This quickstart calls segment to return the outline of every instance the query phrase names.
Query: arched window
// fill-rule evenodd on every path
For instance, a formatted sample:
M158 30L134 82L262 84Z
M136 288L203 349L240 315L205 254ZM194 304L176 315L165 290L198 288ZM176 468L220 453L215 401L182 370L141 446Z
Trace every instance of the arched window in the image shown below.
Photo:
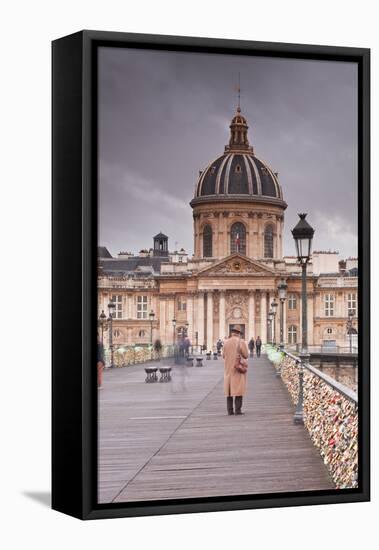
M210 225L205 225L203 231L203 257L212 257L212 229Z
M291 325L288 329L288 344L296 344L297 342L297 328L295 325Z
M245 227L242 223L236 222L238 223L233 224L231 228L230 235L230 249L232 254L237 252L241 254L246 255L246 231Z
M264 257L267 258L273 258L273 229L272 225L268 225L265 230L264 237Z

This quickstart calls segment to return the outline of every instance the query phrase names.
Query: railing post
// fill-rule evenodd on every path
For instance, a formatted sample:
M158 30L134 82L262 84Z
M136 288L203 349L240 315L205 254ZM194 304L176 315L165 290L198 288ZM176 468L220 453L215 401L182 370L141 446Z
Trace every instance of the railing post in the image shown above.
M281 377L281 362L280 362L277 369L275 369L275 376L277 377ZM278 352L282 352L284 348L284 345L283 348L281 344L276 348Z
M303 406L304 402L304 365L307 359L309 359L309 354L301 354L300 360L297 361L298 369L299 387L298 396L298 401L296 409L294 416L294 424L304 424Z

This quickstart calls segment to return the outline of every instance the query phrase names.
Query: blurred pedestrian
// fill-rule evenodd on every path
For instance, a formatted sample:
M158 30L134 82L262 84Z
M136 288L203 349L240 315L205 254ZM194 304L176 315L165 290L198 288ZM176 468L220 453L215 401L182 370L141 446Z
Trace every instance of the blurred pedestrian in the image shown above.
M104 348L103 343L100 339L98 333L97 338L97 385L100 390L102 387L103 375L103 371L105 367L104 354Z
M260 357L261 355L261 350L262 342L260 338L260 336L258 336L256 340L255 345L256 349L257 357Z
M254 350L255 344L253 337L252 336L248 344L249 349L250 353L250 356L253 357Z

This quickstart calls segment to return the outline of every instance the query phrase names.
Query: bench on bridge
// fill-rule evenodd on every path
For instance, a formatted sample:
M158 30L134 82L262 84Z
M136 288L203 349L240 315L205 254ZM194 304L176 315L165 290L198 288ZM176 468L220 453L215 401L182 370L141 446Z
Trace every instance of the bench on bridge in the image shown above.
M211 351L207 352L206 353L206 359L209 360L211 359Z
M193 362L194 358L191 356L187 356L186 360L187 362L187 366L189 367L193 367Z
M165 367L160 367L159 370L161 374L161 376L159 382L163 383L171 381L171 372L172 368L167 366Z
M217 352L213 352L213 359L216 360L218 359L218 353Z
M145 381L147 383L152 383L157 382L158 378L157 373L158 368L156 367L145 367L145 371L147 375Z
M201 367L205 366L203 364L203 357L196 357L196 365L197 367Z

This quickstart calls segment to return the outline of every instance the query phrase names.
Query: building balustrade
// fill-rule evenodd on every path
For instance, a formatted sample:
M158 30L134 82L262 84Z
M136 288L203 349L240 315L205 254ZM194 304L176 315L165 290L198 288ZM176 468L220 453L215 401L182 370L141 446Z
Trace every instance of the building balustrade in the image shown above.
M154 349L154 346L148 345L144 345L140 346L114 346L114 367L124 367L147 362L151 360L157 360L167 358L174 357L174 346L170 345L165 345L158 351ZM111 352L110 348L106 348L104 352L105 362L106 367L110 365Z
M267 346L268 356L287 388L293 403L296 407L295 421L301 419L308 431L312 441L319 450L324 462L337 489L355 488L358 486L358 398L356 393L319 370L307 363L302 363L301 358L293 355L287 351L279 352L272 347Z

